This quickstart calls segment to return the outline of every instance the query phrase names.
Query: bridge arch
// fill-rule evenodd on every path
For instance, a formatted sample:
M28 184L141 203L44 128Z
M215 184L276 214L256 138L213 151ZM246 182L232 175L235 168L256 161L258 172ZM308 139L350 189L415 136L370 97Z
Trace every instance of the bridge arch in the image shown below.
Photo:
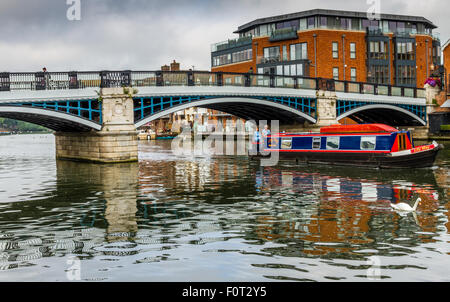
M101 125L83 118L76 116L56 111L38 108L19 106L0 106L0 117L8 118L28 122L48 128L55 131L65 131L69 132L76 131L80 131L101 130Z
M337 117L337 121L347 117L356 119L362 121L366 122L370 122L385 123L394 126L405 126L409 125L414 126L426 126L426 122L421 118L415 114L405 109L398 106L385 104L375 104L371 105L366 105L355 108L344 113Z
M294 108L272 101L253 98L237 97L220 97L194 101L174 106L158 112L136 122L136 127L140 127L147 123L160 118L164 116L175 112L193 107L199 107L217 110L231 114L245 119L254 120L285 120L302 122L307 121L314 124L316 123L316 119Z

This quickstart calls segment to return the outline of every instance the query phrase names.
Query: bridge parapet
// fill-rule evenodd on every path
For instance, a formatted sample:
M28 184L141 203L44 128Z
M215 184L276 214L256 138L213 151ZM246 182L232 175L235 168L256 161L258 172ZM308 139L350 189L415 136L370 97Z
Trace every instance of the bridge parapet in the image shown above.
M332 79L328 79L293 76L283 76L272 74L233 73L198 71L133 71L127 70L123 71L44 72L26 73L0 73L0 94L7 91L26 90L60 90L94 88L135 87L170 86L229 86L252 87L287 88L296 89L323 90L340 92L417 98L425 98L425 89L394 86L370 83L346 81L339 81Z

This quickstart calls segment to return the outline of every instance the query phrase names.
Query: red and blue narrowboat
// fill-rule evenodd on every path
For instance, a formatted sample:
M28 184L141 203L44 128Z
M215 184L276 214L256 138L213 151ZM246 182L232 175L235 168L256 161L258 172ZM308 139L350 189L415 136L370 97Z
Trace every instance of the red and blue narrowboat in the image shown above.
M433 166L438 152L443 147L435 142L431 144L415 147L412 136L410 131L400 131L395 128L382 124L365 124L361 125L335 125L321 128L319 133L310 133L290 134L282 133L269 136L264 150L269 156L271 152L279 152L280 159L294 159L301 162L325 164L360 166L382 168L420 168Z

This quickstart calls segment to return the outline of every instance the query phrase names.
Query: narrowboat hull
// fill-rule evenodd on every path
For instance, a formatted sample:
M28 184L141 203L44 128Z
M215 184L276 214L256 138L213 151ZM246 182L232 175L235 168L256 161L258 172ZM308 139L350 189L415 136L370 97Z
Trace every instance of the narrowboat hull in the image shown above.
M340 165L385 168L423 168L433 166L434 162L439 151L443 146L434 142L428 145L414 147L411 131L400 131L390 126L382 124L357 124L355 125L333 125L321 128L319 133L308 133L290 134L282 133L271 135L263 142L264 150L261 155L272 155L276 152L280 159L295 159L296 161L314 164Z
M289 159L310 164L322 164L344 166L358 166L388 169L411 168L421 168L432 167L435 161L437 155L442 146L435 143L428 146L423 146L409 150L398 152L381 153L367 152L348 152L344 151L326 152L289 150L289 152L283 150L279 150L279 159Z

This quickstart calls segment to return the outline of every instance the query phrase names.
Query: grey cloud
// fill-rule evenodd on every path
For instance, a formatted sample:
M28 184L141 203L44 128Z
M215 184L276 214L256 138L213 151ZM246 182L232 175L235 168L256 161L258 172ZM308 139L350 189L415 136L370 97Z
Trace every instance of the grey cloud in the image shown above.
M232 32L240 25L258 18L317 8L339 9L361 11L367 10L366 0L348 0L344 2L328 0L305 1L293 0L278 1L268 0L185 0L82 0L82 20L70 22L66 18L66 0L0 0L0 34L2 38L0 42L0 70L39 70L44 64L51 70L124 69L156 69L174 59L181 62L183 68L210 69L210 44L235 37ZM389 13L424 16L439 26L444 44L446 37L450 37L449 24L445 10L441 9L442 2L437 0L419 1L381 1L382 12Z

